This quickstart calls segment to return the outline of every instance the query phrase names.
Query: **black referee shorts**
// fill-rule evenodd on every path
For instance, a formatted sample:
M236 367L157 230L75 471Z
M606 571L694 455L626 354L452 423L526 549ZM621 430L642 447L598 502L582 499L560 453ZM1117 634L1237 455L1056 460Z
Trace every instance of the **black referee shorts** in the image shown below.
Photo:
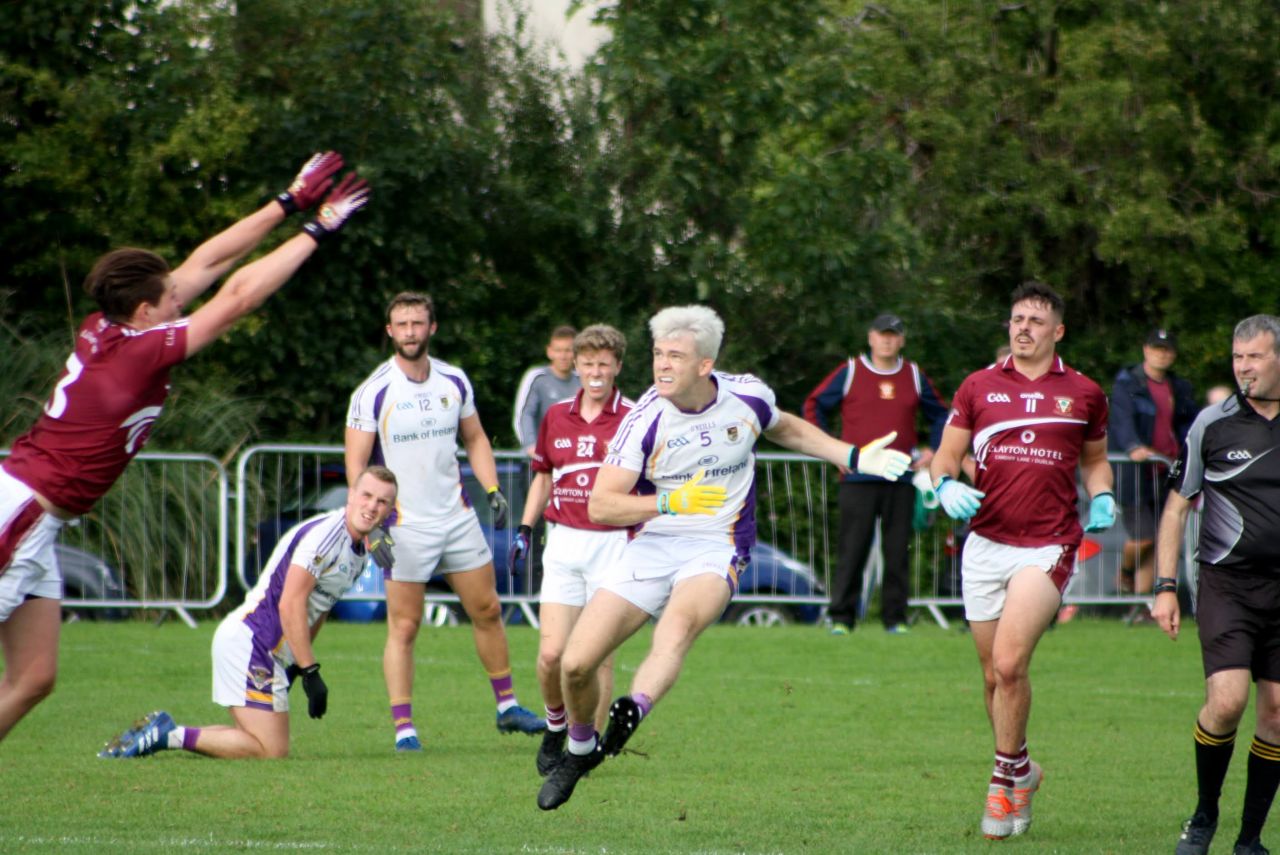
M1205 677L1228 669L1249 669L1255 682L1260 679L1280 682L1280 576L1259 576L1239 574L1201 563L1199 576L1197 618Z

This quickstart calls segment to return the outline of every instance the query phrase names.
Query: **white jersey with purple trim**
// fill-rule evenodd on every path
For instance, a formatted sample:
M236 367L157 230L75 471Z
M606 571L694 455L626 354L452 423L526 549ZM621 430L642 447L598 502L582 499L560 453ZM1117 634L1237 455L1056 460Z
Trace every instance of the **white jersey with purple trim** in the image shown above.
M428 378L422 382L411 381L392 358L378 367L352 394L347 419L348 428L377 434L369 463L385 465L394 472L400 485L392 524L437 521L468 508L457 456L460 421L476 414L472 387L463 370L431 357Z
M314 626L328 612L365 568L365 551L362 541L353 542L346 526L345 507L309 518L289 529L281 538L272 552L256 583L242 604L228 616L227 620L241 620L252 629L256 640L285 666L293 662L293 655L284 641L279 612L279 605L289 567L295 564L305 568L317 581L307 601L308 626Z
M677 489L702 469L706 471L702 483L724 486L727 491L726 503L713 515L661 515L639 527L643 534L666 533L731 542L745 555L755 543L754 449L761 433L776 425L780 417L773 391L755 376L712 372L711 379L717 389L714 401L698 413L683 412L650 387L619 427L604 463L639 473L638 489L641 494Z

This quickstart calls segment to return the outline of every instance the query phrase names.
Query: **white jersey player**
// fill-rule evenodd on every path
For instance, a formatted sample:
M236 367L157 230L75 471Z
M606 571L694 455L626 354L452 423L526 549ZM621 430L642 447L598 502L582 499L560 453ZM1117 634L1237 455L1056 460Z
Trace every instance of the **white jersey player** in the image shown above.
M619 428L588 503L593 523L640 527L640 533L626 547L621 560L586 606L571 635L561 661L569 718L568 752L548 776L536 799L540 808L550 811L567 801L579 779L608 755L617 755L641 720L674 684L689 648L700 633L721 616L731 597L755 539L754 502L754 447L761 434L782 446L866 473L894 479L908 468L909 456L886 448L896 434L888 434L859 449L830 436L797 416L777 410L772 390L752 376L724 374L713 369L725 326L709 307L691 306L665 309L651 319L654 385ZM630 694L613 701L603 742L591 721L599 696L595 670L612 651L653 617L658 618L649 654L636 671Z
M346 427L374 435L371 459L395 471L402 485L391 525L435 524L461 513L474 515L465 498L457 455L460 424L477 414L471 385L463 370L429 356L426 380L411 380L393 357L379 367L352 393Z
M456 454L463 447L476 478L487 491L494 528L506 527L507 502L499 488L494 452L478 416L471 385L462 370L429 356L429 342L436 329L434 303L428 295L405 291L393 298L388 307L386 331L395 351L352 395L345 435L345 464L349 479L371 461L385 463L397 476L402 489L390 530L395 569L386 574L387 630L384 665L397 751L421 751L421 743L412 719L413 649L422 621L426 583L438 573L444 576L470 619L477 651L494 693L499 732L541 733L546 721L519 705L515 694L491 551L463 489Z
M177 725L167 711L152 712L109 743L98 756L106 758L142 757L171 747L219 758L277 758L287 756L289 748L288 691L297 677L302 680L311 718L322 718L327 709L328 691L312 646L327 613L364 568L371 533L380 534L379 527L391 510L396 497L396 478L388 468L373 465L363 472L349 493L345 508L314 516L294 526L281 538L245 602L221 621L213 640L213 701L228 708L235 724L195 727ZM374 544L372 552L384 561L387 553Z

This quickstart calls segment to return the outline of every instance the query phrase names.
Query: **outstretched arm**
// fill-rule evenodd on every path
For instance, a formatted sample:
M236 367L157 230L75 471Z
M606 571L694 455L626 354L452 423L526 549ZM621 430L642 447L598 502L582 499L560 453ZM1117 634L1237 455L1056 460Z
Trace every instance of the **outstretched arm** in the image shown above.
M304 233L295 236L267 255L237 270L217 293L188 319L187 356L192 356L222 335L238 320L253 311L281 287L316 249L320 242L340 230L352 213L364 206L368 199L368 184L351 172L326 199L317 218L304 226Z
M188 305L202 294L263 240L269 232L292 211L310 209L333 185L332 177L344 165L341 156L334 151L314 155L302 168L289 189L254 213L202 243L172 274L178 300L183 305Z

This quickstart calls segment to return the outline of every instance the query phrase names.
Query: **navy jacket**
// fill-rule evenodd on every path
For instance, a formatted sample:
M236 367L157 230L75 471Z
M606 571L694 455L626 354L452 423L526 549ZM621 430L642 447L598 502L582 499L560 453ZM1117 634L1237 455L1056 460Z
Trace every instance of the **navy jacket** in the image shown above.
M1122 369L1116 376L1110 400L1110 412L1108 428L1108 449L1117 452L1127 452L1140 445L1150 446L1153 438L1156 407L1148 389L1146 376L1141 363ZM1167 376L1172 387L1173 399L1172 426L1174 435L1181 447L1185 442L1187 433L1199 410L1190 382L1168 371Z

